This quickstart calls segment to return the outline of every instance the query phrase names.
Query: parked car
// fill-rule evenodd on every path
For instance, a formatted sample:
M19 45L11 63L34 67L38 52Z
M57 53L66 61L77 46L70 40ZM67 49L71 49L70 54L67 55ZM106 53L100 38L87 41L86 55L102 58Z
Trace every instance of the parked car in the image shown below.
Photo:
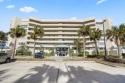
M38 58L44 58L44 57L43 53L39 52L34 54L36 55L33 57Z
M11 60L11 56L9 54L5 53L0 53L0 62L4 62L9 63Z

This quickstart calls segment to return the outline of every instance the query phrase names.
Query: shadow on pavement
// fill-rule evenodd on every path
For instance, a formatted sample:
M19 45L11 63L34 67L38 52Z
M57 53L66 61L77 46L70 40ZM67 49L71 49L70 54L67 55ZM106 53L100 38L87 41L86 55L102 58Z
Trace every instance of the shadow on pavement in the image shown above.
M51 66L44 64L44 65L40 67L41 66L38 66L34 68L33 68L28 72L31 72L20 78L20 79L13 83L125 83L125 76L123 75L113 75L100 71L92 69L87 69L83 67L79 66L76 67L72 66L66 66L65 64L65 66L67 70L68 71L64 71L61 69L59 69L53 66ZM66 80L65 82L62 80ZM63 77L65 78L60 78Z
M0 70L0 82L2 82L2 81L7 79L7 78L11 76L12 75L3 75L10 70L7 69L5 70Z

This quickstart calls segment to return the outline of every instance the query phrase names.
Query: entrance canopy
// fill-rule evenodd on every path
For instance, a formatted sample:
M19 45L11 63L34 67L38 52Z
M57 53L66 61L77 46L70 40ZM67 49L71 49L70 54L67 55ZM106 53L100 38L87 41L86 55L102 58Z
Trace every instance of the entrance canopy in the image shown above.
M55 47L65 47L69 48L71 46L63 44L57 44L59 45L55 45Z

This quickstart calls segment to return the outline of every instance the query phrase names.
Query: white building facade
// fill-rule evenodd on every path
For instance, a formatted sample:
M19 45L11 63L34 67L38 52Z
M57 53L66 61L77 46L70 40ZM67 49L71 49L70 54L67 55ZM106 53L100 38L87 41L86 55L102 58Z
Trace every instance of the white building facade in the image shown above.
M96 18L90 18L82 20L74 19L60 19L56 20L50 19L41 19L30 17L29 19L25 19L17 18L18 17L11 19L11 23L10 28L14 28L15 26L19 25L24 28L25 28L27 33L25 37L21 38L20 37L17 41L17 49L22 45L27 45L29 48L29 50L33 51L34 45L34 40L30 38L30 34L28 34L33 32L33 30L31 29L35 28L31 25L38 25L42 27L44 31L44 36L40 39L39 37L36 41L36 46L35 48L38 53L41 46L44 47L44 52L50 52L52 48L53 50L54 48L54 55L57 56L69 56L69 49L72 49L75 54L76 52L76 45L74 45L74 40L77 39L81 40L82 43L82 37L79 37L77 33L79 29L83 24L87 26L91 26L89 27L93 29L96 28L100 28L98 29L103 30L104 27L104 32L106 29L110 29L112 25L112 23L111 19L107 18L108 19L98 20L94 19ZM89 37L86 37L86 52L87 50L90 54L95 50L95 46L94 42L89 40ZM103 34L101 38L98 42L98 46L100 50L100 51L104 51L104 38ZM8 45L11 45L9 44L14 43L14 39L12 39L9 35L8 37ZM107 47L107 51L112 45L113 44L109 41L107 41L106 45Z

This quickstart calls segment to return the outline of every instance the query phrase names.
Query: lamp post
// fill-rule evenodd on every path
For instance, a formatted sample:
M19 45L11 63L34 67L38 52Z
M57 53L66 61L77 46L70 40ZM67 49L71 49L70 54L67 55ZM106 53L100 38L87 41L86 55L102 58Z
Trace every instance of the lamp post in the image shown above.
M106 40L105 35L106 37L105 31L104 22L107 20L103 20L102 25L103 23L103 28L104 40L104 44L105 56L107 55L106 46Z

